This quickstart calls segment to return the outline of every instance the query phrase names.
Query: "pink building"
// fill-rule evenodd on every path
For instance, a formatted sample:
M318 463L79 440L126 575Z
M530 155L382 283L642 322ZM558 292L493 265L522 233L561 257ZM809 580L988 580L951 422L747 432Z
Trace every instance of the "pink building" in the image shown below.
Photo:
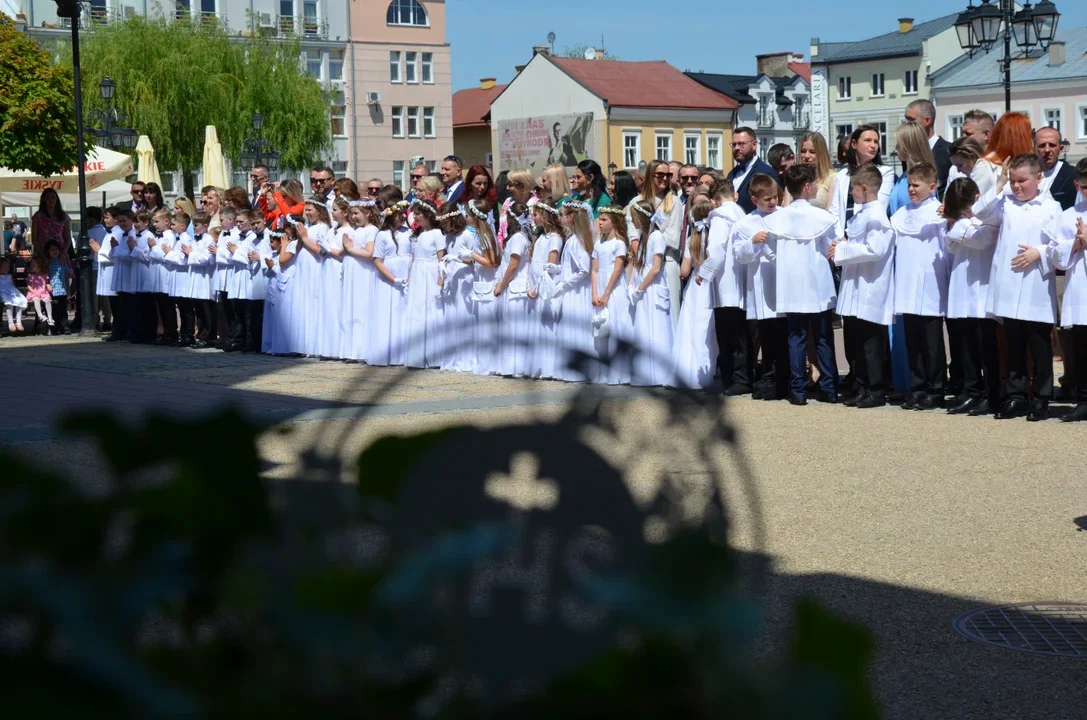
M1074 163L1087 155L1087 27L1058 30L1057 39L1047 51L1036 50L1028 57L1012 61L1012 111L1027 115L1035 128L1053 127L1059 130L1068 144L1065 160ZM937 109L936 129L949 141L960 137L963 115L971 109L982 109L997 118L1004 112L1005 102L1000 65L1003 51L998 47L988 54L980 53L971 59L966 56L935 73L931 78L931 95Z
M453 151L451 71L451 55L446 36L446 3L442 0L350 0L350 75L346 84L353 89L349 101L353 107L349 175L362 182L375 177L405 188L412 165L421 158L432 169Z

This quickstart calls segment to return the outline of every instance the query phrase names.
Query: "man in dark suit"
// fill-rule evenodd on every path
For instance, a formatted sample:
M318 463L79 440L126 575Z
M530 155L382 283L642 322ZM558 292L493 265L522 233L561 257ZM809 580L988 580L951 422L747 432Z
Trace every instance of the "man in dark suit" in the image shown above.
M921 126L929 140L929 144L933 153L938 174L937 195L942 199L946 188L951 167L950 154L951 144L936 133L934 126L936 114L935 108L930 100L921 99L911 102L907 107L905 113L905 122L915 123Z
M145 183L141 181L135 181L130 188L130 192L131 200L118 203L116 206L122 210L127 210L133 213L137 212L145 207L143 195Z
M1076 173L1075 168L1059 159L1063 149L1061 132L1055 128L1045 127L1037 130L1035 134L1035 151L1040 159L1043 173L1042 192L1048 189L1051 196L1066 210L1077 202L1077 192L1075 187Z
M754 130L748 127L741 127L734 130L731 146L736 164L726 177L733 183L737 196L737 202L745 213L751 213L756 208L750 197L748 190L751 179L758 174L770 175L781 186L782 182L778 175L772 167L758 157L758 143Z
M440 168L440 172L445 189L446 198L446 202L450 204L458 204L464 191L464 184L461 176L463 163L460 158L454 155L449 155L442 162Z

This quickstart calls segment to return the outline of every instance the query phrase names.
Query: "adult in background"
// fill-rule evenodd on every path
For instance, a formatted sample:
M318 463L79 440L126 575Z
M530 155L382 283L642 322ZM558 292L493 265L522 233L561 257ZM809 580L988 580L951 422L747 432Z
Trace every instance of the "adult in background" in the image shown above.
M982 195L995 185L1001 173L1001 168L984 158L985 151L981 144L971 137L962 136L953 143L949 152L953 167L949 177L949 184L960 177L970 177L978 187L979 191Z
M123 210L128 210L135 213L144 208L144 195L145 183L141 181L136 181L130 185L130 200L124 201L117 204L117 207Z
M27 229L27 225L21 221L15 213L12 213L10 222L14 241L21 243L25 236ZM6 244L6 252L10 252L14 255L15 251L10 242Z
M441 176L445 189L446 202L459 204L461 197L464 192L464 184L461 178L463 164L460 158L454 155L449 155L442 161L441 168Z
M419 181L428 175L429 171L427 167L424 163L420 163L412 168L410 175L410 182L411 188L405 199L410 204L414 202L417 198L416 193Z
M224 197L226 205L233 208L236 212L250 211L251 207L248 192L242 186L234 186L224 191Z
M313 195L320 198L321 203L326 202L333 187L334 179L334 174L330 168L322 166L311 169L310 178L310 186Z
M734 131L731 146L736 164L734 168L728 173L727 178L733 183L737 196L737 201L745 213L750 213L755 210L755 206L750 196L749 189L750 180L757 174L765 174L770 176L781 186L782 182L775 170L768 164L758 157L758 144L755 131L748 127L740 127Z
M210 216L209 231L215 239L217 238L221 224L219 216L219 212L225 203L222 190L214 186L204 186L201 190L201 209Z
M935 108L932 102L926 99L920 99L912 102L908 105L904 114L906 122L918 124L923 130L932 151L938 173L938 179L937 196L942 198L947 185L951 165L949 152L950 148L950 143L941 137L935 131L934 125L936 114Z
M1016 112L1012 112L1002 115L993 128L984 158L998 167L1002 167L1005 160L1021 154L1034 152L1033 128L1028 117Z
M992 117L988 112L979 109L975 109L967 112L964 116L962 127L962 136L971 138L979 143L983 149L987 148L992 133L994 128L994 121Z
M143 209L149 212L153 213L166 208L165 201L162 190L159 185L153 182L145 183L143 194L144 201L143 204Z
M261 190L264 185L269 182L270 175L269 170L266 165L257 165L252 170L250 174L250 178L252 190L250 197L250 202L252 207L260 207L259 203L261 195Z
M598 163L590 158L580 162L575 169L571 178L572 196L576 199L588 203L593 209L594 220L599 218L599 209L612 203L612 199L606 191L606 179Z
M613 189L612 196L614 204L626 208L631 202L637 198L640 192L633 174L625 170L620 170L615 173L613 177Z
M1062 137L1060 131L1050 126L1036 130L1034 141L1034 150L1041 162L1043 177L1040 189L1040 193L1049 192L1065 211L1077 203L1076 174L1074 167L1060 160L1062 149Z
M691 164L686 164L680 167L679 179L680 195L685 206L687 201L692 194L697 191L700 172L698 166Z
M908 172L910 168L923 163L934 164L934 156L923 128L917 123L908 122L903 124L895 131L896 150L906 170L897 180L892 191L888 206L888 215L893 216L898 209L910 203L908 191Z
M674 160L668 163L668 169L671 174L670 185L672 191L678 195L680 192L680 173L683 165L679 162Z
M564 165L555 163L546 167L539 178L540 195L549 204L557 208L564 202L571 192Z
M190 219L190 220L186 231L191 238L194 233L191 219L195 214L195 206L192 200L183 196L175 199L174 204L174 210L184 212Z
M377 199L384 185L383 181L379 178L371 178L366 185L366 195L370 198Z
M46 267L48 263L45 253L45 247L50 242L56 242L60 248L60 262L70 268L71 234L71 220L62 208L58 194L51 188L44 189L40 196L38 209L31 218L31 239L34 244L34 255L39 256Z
M828 210L831 200L834 196L838 177L833 168L833 163L826 140L820 132L808 132L801 137L798 144L799 152L797 160L799 164L813 166L818 188L816 197L810 200L810 204L821 209ZM793 200L786 189L784 205L788 205Z
M526 169L514 169L507 174L506 190L508 197L503 201L498 225L496 229L496 237L499 243L504 243L508 233L508 222L507 211L514 202L523 203L527 206L531 206L536 202L535 187L535 181L530 171Z
M715 169L706 167L707 168L700 168L700 174L698 180L699 187L703 193L709 193L710 190L719 178L719 174Z
M683 204L671 188L671 173L667 164L662 161L654 160L648 163L641 195L635 201L645 201L651 204L656 212L662 213L666 219L661 230L665 243L665 254L664 271L668 287L673 325L678 324L681 298L681 289L680 266L682 258L681 233L685 215ZM629 240L633 243L641 240L640 234L633 223L628 223ZM627 214L633 211L628 205Z
M489 215L492 227L497 227L499 206L497 200L497 191L489 170L484 166L480 165L470 166L465 176L465 183L466 189L459 204L467 213L466 202L471 201L477 201L486 202L491 209L490 215Z

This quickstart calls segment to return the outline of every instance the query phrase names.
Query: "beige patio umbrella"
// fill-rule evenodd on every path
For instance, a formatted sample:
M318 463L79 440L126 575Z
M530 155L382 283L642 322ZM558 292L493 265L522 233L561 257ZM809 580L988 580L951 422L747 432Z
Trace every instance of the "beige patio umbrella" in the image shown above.
M229 186L227 169L215 126L208 125L205 132L205 142L203 154L203 184L225 189Z
M147 135L141 135L138 140L135 150L138 163L137 177L138 181L146 183L153 182L161 188L162 185L160 175L155 158L154 150Z

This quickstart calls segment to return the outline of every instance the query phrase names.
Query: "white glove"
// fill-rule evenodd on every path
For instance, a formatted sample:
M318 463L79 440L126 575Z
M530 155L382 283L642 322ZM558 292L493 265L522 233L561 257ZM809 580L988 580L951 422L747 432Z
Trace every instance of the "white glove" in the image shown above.
M433 297L436 299L440 299L443 296L444 286L436 285L434 287Z
M635 305L641 300L644 295L644 291L638 290L634 290L629 292L629 299L631 306Z
M394 285L398 286L402 290L407 288L408 282L408 278L398 278L394 280Z
M548 263L544 265L544 270L549 274L553 276L558 275L561 271L561 266L557 264Z
M553 297L556 297L563 293L567 290L567 285L563 282L557 282L555 286Z
M472 255L471 251L465 251L458 256L461 262L467 263L472 261Z

